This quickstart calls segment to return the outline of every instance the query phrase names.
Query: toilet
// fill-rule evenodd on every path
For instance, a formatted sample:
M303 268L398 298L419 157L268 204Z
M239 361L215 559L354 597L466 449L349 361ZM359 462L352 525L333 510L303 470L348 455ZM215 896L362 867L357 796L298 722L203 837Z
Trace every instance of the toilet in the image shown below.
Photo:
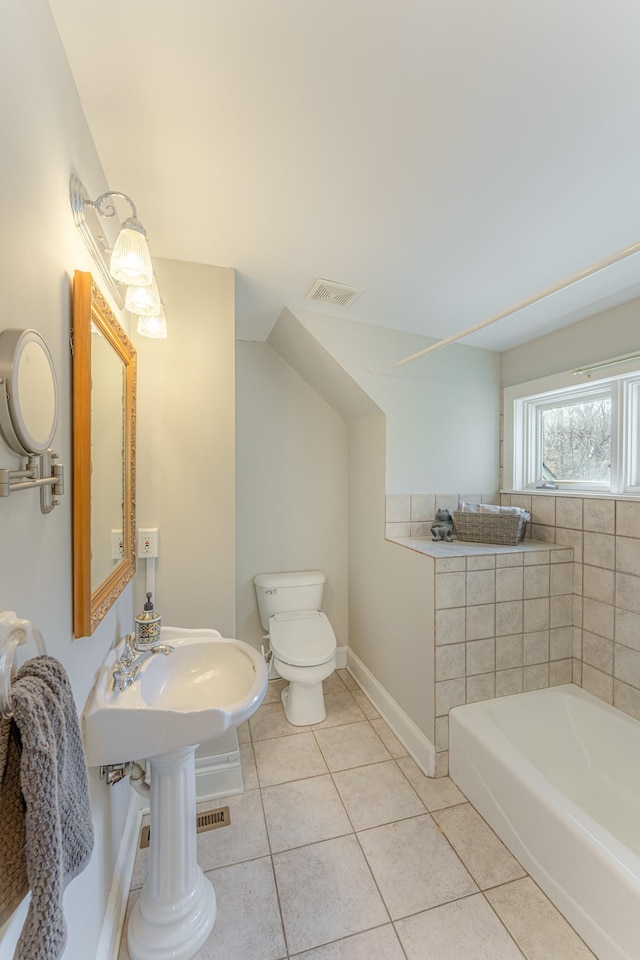
M321 570L299 572L260 574L254 578L261 623L268 635L274 666L278 674L289 683L281 695L286 718L292 725L307 725L322 722L326 716L322 683L336 668L336 639L331 625L325 614L320 610L326 577Z

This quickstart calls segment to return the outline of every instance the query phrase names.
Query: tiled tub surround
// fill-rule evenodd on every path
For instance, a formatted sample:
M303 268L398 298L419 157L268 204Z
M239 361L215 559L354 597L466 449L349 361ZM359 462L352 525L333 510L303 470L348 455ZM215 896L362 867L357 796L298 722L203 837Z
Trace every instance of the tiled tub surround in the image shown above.
M498 499L502 505L522 507L532 514L524 543L514 548L458 542L451 544L432 543L429 522L410 519L429 512L432 501L453 510L456 500L496 502L492 495L387 495L387 538L435 557L436 601L435 651L437 776L447 773L448 708L459 704L572 681L631 716L640 719L640 500L545 494L502 494Z
M574 635L573 553L571 549L530 543L511 548L471 545L446 545L452 550L470 550L467 556L437 557L435 561L435 701L436 777L448 773L448 712L453 706L571 682Z
M198 860L217 890L218 914L212 935L193 960L424 960L428 957L447 960L595 960L589 950L449 778L434 780L423 775L346 670L338 670L325 684L326 721L309 728L294 728L286 722L280 700L281 681L271 682L263 704L251 720L239 728L245 793L201 805L201 809L229 804L230 826L198 835ZM136 901L145 878L149 850L141 850L134 869L129 907ZM129 959L124 936L118 960Z
M539 541L572 548L574 553L574 590L576 598L573 682L635 718L640 720L640 501L610 498L540 495L502 494L502 504L522 506L531 512L531 534Z

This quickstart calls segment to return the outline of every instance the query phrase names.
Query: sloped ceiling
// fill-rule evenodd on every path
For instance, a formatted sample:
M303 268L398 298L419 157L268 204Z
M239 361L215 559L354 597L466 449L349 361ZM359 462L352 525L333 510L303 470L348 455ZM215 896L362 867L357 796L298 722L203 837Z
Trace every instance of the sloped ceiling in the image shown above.
M433 337L444 337L502 311L640 239L638 49L640 5L636 0L539 0L528 4L507 0L211 0L49 0L110 186L134 197L155 255L237 268L237 336L264 340L284 307L312 309L304 295L316 277L356 285L366 292L343 316ZM639 254L473 336L467 343L502 350L640 294Z

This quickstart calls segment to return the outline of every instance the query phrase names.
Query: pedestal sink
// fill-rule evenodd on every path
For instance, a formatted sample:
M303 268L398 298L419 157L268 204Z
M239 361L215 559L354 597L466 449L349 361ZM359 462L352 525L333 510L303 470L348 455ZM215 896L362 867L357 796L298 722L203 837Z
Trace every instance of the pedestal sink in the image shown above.
M189 960L200 949L212 930L217 915L214 889L197 864L196 843L195 749L200 742L214 738L243 722L257 710L265 694L268 677L266 662L258 651L242 641L222 637L215 629L192 630L168 627L161 630L161 642L174 648L170 655L152 655L128 690L115 690L112 670L124 651L124 641L112 649L102 665L82 718L87 764L93 766L147 760L151 770L151 831L149 877L130 916L127 937L131 960Z

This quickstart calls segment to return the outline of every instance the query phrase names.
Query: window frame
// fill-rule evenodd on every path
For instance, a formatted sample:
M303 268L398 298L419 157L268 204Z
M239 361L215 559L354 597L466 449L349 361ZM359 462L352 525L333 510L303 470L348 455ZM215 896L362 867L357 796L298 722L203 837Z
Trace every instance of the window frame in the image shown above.
M542 410L551 406L561 405L563 401L587 401L610 394L612 403L611 446L611 471L609 484L598 481L557 481L557 487L545 488L556 494L563 493L603 496L640 496L640 372L637 360L619 365L624 369L613 377L609 371L598 375L596 371L576 384L576 376L570 371L504 389L503 488L532 493L541 490L541 444L538 440Z

